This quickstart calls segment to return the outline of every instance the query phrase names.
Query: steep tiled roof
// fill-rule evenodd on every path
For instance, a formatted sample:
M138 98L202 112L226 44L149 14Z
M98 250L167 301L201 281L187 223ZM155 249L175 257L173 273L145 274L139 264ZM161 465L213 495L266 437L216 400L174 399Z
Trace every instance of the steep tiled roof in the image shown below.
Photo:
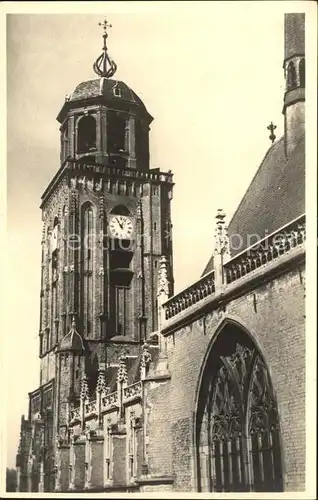
M285 53L285 59L293 56L296 54L305 54L305 38L304 34L305 28L305 13L286 13L285 16L284 45Z
M284 137L279 140L270 147L231 220L228 229L231 247L231 256L236 255L255 242L278 229L305 212L305 136L303 136L289 158L285 158ZM204 270L203 275L213 269L213 255ZM257 237L250 237L250 242L247 235L257 235Z

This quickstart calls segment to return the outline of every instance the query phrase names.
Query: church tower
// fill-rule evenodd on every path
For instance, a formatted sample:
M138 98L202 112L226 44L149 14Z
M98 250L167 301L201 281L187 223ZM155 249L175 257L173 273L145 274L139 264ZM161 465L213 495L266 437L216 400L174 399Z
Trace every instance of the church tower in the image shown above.
M288 158L305 132L305 13L289 13L285 15L284 32L285 36L284 51L284 61L283 65L286 83L283 110L285 125L285 153Z
M41 362L40 387L44 386L53 380L53 436L66 436L70 409L79 403L83 377L87 383L87 391L95 392L98 376L102 370L109 385L113 368L117 366L119 354L124 347L128 357L137 357L142 342L152 342L158 327L157 284L160 257L164 255L168 262L170 288L173 293L172 262L171 209L173 175L149 167L149 129L153 119L140 99L124 82L113 79L117 66L109 56L106 43L108 25L106 20L103 25L103 52L92 66L98 78L80 83L64 103L57 119L60 124L61 144L61 166L43 194L41 204L43 224L42 247L42 269L40 331L40 356Z

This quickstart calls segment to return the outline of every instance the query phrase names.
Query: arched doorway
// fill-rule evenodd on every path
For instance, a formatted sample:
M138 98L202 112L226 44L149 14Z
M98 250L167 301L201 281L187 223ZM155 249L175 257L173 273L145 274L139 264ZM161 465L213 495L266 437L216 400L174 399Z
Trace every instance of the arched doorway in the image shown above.
M269 374L261 354L248 334L240 327L234 323L227 323L217 337L208 356L203 373L198 402L196 425L196 434L198 486L199 491L212 492L260 491L264 492L283 491L282 470L278 414L276 401Z

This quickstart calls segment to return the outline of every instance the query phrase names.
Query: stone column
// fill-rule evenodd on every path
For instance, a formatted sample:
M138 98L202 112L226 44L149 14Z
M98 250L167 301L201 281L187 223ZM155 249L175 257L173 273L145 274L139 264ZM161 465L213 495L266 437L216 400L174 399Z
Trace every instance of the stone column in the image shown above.
M128 123L129 150L129 165L127 165L131 168L136 168L136 158L135 143L136 139L135 128L135 117L130 115Z
M126 358L126 354L122 353L119 358L119 366L117 376L117 384L118 398L119 416L120 420L122 420L124 416L123 401L123 394L124 390L127 385L128 376L127 373Z
M105 375L105 363L100 363L99 366L98 370L98 374L96 388L96 403L98 418L98 425L101 429L103 427L102 410L102 399L103 395L106 395L107 391Z
M91 461L91 448L90 431L88 430L85 434L85 481L84 488L86 489L90 489L91 487L92 464Z
M81 429L84 430L85 424L85 408L86 404L89 400L89 391L86 372L84 372L81 383L80 404L80 411L81 425Z
M39 470L39 482L38 491L40 492L44 492L44 465L43 458L40 463Z
M159 353L159 357L157 367L157 372L164 374L168 372L168 368L167 345L166 339L161 333L163 324L165 319L164 315L165 313L163 305L169 298L169 285L167 263L167 259L165 256L161 256L159 264L158 281L157 295L158 309L158 331Z

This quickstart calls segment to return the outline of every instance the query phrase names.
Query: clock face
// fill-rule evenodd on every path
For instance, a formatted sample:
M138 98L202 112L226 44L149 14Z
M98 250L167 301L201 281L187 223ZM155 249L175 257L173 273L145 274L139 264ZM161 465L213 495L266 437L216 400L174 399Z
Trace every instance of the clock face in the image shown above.
M130 239L133 233L133 223L131 218L126 216L120 215L115 215L110 218L109 225L109 229L111 236L120 239Z

